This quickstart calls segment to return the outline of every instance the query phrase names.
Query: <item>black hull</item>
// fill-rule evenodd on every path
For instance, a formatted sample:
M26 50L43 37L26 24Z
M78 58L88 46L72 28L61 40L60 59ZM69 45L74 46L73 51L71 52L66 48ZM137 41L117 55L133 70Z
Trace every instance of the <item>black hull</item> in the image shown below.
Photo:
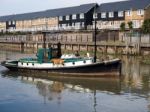
M121 74L121 64L120 60L116 60L118 61L111 61L107 63L98 63L84 66L72 67L62 68L58 68L41 69L43 68L39 69L24 68L20 68L16 66L11 66L3 64L3 66L4 66L13 71L17 71L16 70L23 72L34 72L39 73L37 72L42 71L48 73L56 73L56 75L63 74L61 75L70 76L120 76Z

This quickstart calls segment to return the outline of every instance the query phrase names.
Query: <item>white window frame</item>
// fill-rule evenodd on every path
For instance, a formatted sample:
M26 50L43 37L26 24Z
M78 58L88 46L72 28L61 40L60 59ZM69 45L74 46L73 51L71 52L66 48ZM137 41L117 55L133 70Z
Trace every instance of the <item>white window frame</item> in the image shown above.
M93 15L93 19L97 19L98 17L98 13L94 13Z
M127 16L131 16L132 14L132 10L127 10Z
M11 21L10 22L9 20L8 25L11 25Z
M72 27L76 26L75 25L75 23L72 23Z
M70 20L70 16L68 14L66 17L66 20Z
M76 22L75 25L75 27L80 27L80 22Z
M118 17L123 17L124 16L124 12L122 11L118 11Z
M59 20L62 21L63 20L63 16L59 16Z
M84 27L85 23L83 21L82 23L82 27Z
M101 14L101 18L106 18L106 12L102 12Z
M137 11L137 15L144 15L144 10L142 9L138 9Z
M62 27L65 28L66 28L67 24L62 24Z
M72 17L73 20L77 19L77 15L75 14L73 14Z
M80 15L80 19L84 19L84 13L81 13Z
M12 24L15 25L15 21L13 21Z
M109 18L113 18L114 16L114 12L109 12Z

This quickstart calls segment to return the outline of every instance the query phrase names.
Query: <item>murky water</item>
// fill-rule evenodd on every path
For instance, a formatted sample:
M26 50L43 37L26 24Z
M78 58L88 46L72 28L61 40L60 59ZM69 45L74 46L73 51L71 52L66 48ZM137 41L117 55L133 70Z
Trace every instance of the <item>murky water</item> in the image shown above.
M123 69L122 67L123 76L121 79L111 78L81 78L65 77L47 76L44 74L26 74L8 71L5 67L0 66L0 112L150 112L150 65L141 64L137 58L131 57L122 57L123 63ZM15 58L25 56L23 57L29 56L23 54L10 52L4 52L0 51L0 61L1 61L7 58ZM31 56L35 55L30 55Z

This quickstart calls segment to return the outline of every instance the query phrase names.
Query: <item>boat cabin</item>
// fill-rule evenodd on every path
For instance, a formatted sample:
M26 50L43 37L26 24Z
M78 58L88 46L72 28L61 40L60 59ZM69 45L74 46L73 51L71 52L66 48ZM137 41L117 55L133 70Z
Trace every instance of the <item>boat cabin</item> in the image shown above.
M36 54L37 58L37 61L40 63L47 62L51 60L52 59L56 58L60 58L61 56L61 49L57 48L50 48L52 47L45 49L46 48L42 48L38 49L37 56Z

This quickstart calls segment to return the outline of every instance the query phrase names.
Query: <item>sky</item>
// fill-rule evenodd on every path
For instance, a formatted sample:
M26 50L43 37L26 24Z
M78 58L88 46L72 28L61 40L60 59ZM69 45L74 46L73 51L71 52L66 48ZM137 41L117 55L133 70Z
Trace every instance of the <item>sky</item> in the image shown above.
M83 4L92 3L99 3L97 4L103 3L119 1L124 1L122 0L0 0L0 16L15 14L25 13L32 12L41 11L49 9L61 8L66 7L75 6Z

